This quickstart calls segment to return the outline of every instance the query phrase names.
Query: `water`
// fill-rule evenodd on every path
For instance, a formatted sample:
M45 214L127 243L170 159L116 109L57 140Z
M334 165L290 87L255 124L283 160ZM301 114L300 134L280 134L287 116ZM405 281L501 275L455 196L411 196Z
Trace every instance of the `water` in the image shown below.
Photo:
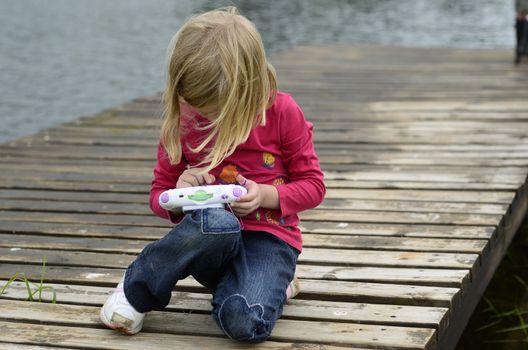
M167 44L175 31L190 14L229 4L237 5L242 13L255 22L263 37L268 53L277 52L298 44L335 42L357 44L420 46L489 47L513 47L513 2L501 0L301 0L277 1L251 0L228 1L184 0L112 0L46 0L0 0L0 142L35 132L43 128L91 114L139 96L149 95L163 89L165 80L165 55Z

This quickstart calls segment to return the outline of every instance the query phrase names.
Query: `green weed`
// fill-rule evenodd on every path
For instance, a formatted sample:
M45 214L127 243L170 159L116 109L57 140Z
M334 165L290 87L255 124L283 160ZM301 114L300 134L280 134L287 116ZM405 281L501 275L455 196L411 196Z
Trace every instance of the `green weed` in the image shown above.
M15 281L20 281L24 283L26 287L27 291L27 296L25 300L28 301L42 302L42 292L45 290L50 290L52 294L52 303L55 304L56 302L56 291L52 287L44 285L45 265L46 258L44 255L41 271L40 280L39 284L29 281L25 273L18 273L11 277L6 284L6 285L1 288L0 293L0 297L4 294L8 287Z

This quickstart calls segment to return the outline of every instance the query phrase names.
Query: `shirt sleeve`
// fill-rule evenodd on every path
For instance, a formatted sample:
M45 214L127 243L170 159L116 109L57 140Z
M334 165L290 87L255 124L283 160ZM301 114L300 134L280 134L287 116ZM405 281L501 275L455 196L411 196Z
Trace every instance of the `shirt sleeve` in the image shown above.
M174 223L178 223L182 219L183 215L174 213L163 208L159 205L159 197L164 191L175 188L177 181L182 173L187 169L187 162L182 153L182 158L179 164L173 165L170 164L170 159L163 146L160 141L158 146L157 161L154 171L154 176L150 192L150 198L149 198L151 210L158 216L169 220Z
M305 120L303 112L293 99L289 97L285 104L281 109L280 122L280 132L282 157L285 164L290 182L277 186L281 216L288 216L315 207L321 203L326 192L324 181L324 176L321 170L318 158L315 152L313 141L313 124Z

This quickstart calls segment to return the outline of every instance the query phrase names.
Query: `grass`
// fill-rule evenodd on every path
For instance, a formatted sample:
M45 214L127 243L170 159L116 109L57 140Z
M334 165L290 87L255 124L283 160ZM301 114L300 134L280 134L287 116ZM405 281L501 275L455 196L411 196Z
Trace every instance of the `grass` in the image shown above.
M0 297L4 294L9 286L15 281L21 281L26 285L27 293L26 301L38 302L42 302L42 294L44 290L51 290L52 294L52 303L55 304L56 302L56 291L52 287L44 285L45 265L46 258L44 255L43 259L40 278L40 282L37 284L30 281L27 277L25 273L18 273L11 277L6 284L6 285L1 288L0 293Z
M458 350L470 350L474 349L485 350L489 349L498 350L516 350L528 349L528 220L525 219L497 270L471 318L456 348Z

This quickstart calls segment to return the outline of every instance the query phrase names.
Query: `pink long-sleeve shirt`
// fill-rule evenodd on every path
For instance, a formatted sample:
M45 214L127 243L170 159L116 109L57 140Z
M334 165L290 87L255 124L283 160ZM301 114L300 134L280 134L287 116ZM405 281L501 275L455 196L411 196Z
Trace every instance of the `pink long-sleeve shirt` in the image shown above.
M233 154L228 157L210 172L216 179L215 184L236 184L235 178L238 173L246 178L261 184L274 185L278 189L280 209L276 210L260 208L241 218L243 229L249 231L265 231L279 238L298 250L302 251L302 241L298 213L304 210L316 207L322 202L326 191L318 158L315 152L312 138L313 126L310 122L306 121L302 111L290 95L278 91L276 101L266 112L266 125L255 127L251 132L246 142L238 146ZM208 124L208 120L182 104L181 119L181 127L182 161L175 165L171 165L168 156L160 142L158 146L157 163L154 170L154 177L150 194L150 207L156 215L170 220L174 223L179 223L184 216L171 213L159 206L158 199L163 191L174 188L179 177L188 166L196 166L205 155L193 153L188 146L196 147L205 137L208 132L196 130L195 126Z

